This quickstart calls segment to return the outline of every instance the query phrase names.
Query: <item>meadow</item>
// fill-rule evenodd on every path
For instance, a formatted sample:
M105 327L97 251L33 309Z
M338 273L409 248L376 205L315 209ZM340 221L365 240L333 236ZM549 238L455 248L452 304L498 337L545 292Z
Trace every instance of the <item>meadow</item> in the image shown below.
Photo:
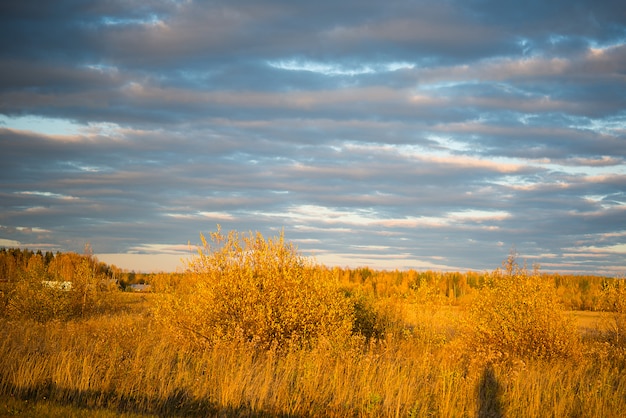
M282 236L267 239L259 234L220 233L212 233L183 273L132 276L151 285L150 293L123 292L119 287L119 277L130 278L97 261L92 255L19 253L3 250L0 255L3 277L0 310L0 416L168 416L397 417L621 417L626 407L626 288L622 279L595 277L546 275L518 263L514 253L495 271L456 273L327 268L301 256ZM72 290L63 290L42 284L42 280L73 282Z

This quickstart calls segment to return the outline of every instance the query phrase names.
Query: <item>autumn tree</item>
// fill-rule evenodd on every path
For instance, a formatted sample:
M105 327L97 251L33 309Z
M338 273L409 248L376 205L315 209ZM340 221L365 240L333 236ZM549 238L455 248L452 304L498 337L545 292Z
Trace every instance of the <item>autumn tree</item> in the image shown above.
M189 264L186 280L172 293L161 296L155 309L155 316L176 335L197 345L211 345L224 341L237 341L260 348L296 346L310 346L321 338L337 341L350 335L352 324L352 307L338 290L336 283L326 269L320 269L298 253L293 245L286 242L282 233L277 237L266 239L259 233L239 233L233 230L224 236L218 226L217 231L210 234L210 241L201 234L202 244L197 255Z

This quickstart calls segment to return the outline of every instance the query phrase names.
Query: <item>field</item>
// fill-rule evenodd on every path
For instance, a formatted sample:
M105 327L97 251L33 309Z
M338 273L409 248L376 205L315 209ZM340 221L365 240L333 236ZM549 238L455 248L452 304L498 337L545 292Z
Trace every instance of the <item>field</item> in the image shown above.
M390 338L364 347L348 347L338 352L335 348L321 345L312 350L296 349L283 353L257 351L235 345L219 345L200 352L165 341L150 315L150 295L122 294L127 311L84 320L43 324L2 322L2 400L0 414L7 416L112 416L116 415L193 416L592 416L600 417L619 416L626 405L625 353L605 342L586 341L582 358L549 360L512 358L485 364L479 359L472 363L472 354L457 346L445 336L454 331L463 313L458 307L446 307L433 311L433 305L421 311L419 305L410 307L423 326L419 336ZM599 313L575 312L575 318L585 331L595 331L597 322L603 321Z
M0 320L0 416L163 416L498 417L618 417L626 410L626 352L623 302L626 292L621 280L599 279L584 278L568 279L539 275L509 260L498 270L480 275L330 269L310 264L281 239L234 235L221 238L219 249L205 242L205 250L184 274L145 276L153 287L150 293L123 292L109 287L85 287L82 292L43 288L26 277L3 285L3 314ZM573 304L566 299L596 302L596 311L565 310ZM36 305L28 305L22 296L29 295Z

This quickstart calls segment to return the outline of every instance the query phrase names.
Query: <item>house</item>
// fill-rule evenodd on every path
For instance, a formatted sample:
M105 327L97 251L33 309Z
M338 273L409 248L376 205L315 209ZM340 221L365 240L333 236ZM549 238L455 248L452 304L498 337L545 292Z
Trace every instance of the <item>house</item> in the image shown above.
M132 284L126 287L129 288L133 291L136 292L145 292L150 291L151 286L148 284Z
M72 282L68 281L42 281L42 284L46 287L57 290L65 291L69 291L72 290Z

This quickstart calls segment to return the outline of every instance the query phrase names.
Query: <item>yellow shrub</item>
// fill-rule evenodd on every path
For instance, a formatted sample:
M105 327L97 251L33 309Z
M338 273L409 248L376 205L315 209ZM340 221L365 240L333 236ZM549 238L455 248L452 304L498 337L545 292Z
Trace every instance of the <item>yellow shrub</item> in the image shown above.
M211 345L221 341L241 341L262 348L273 346L283 347L290 344L307 345L322 337L334 341L348 337L352 326L352 310L347 300L339 292L336 284L328 270L315 266L298 254L293 245L285 243L283 234L267 241L260 233L240 234L233 230L225 237L218 228L217 232L211 233L211 245L202 235L203 247L198 249L198 254L189 264L187 279L173 292L159 298L155 307L155 316L179 337L195 343Z
M13 283L6 287L6 293L3 292L2 296L4 308L3 315L11 319L22 318L27 318L42 322L50 318L54 317L57 312L63 310L65 303L64 298L59 298L61 294L53 289L47 288L43 283L46 278L43 257L34 254L28 261L28 266L23 273L17 282Z
M26 275L7 290L4 300L4 315L13 319L31 319L41 323L51 320L64 320L88 315L109 304L109 300L103 296L109 292L100 292L98 286L101 280L95 271L93 257L76 256L76 263L71 265L72 281L47 280L51 278L46 273L40 256L33 256L29 263L29 268Z
M605 338L610 342L619 346L626 346L626 281L622 279L614 281L603 283L600 308L604 311L603 316L603 333Z
M537 358L567 357L577 355L579 344L579 337L574 323L563 314L552 282L543 278L538 274L529 274L525 268L520 268L510 260L506 271L497 270L491 275L487 284L479 293L470 306L469 321L465 336L467 341L477 353L498 358L513 356Z
M402 335L409 332L409 328L406 324L404 319L403 302L390 298L381 299L377 300L373 295L362 292L357 292L347 295L354 309L354 319L352 327L352 334L362 336L367 343L373 340L379 340L387 338L393 335Z

